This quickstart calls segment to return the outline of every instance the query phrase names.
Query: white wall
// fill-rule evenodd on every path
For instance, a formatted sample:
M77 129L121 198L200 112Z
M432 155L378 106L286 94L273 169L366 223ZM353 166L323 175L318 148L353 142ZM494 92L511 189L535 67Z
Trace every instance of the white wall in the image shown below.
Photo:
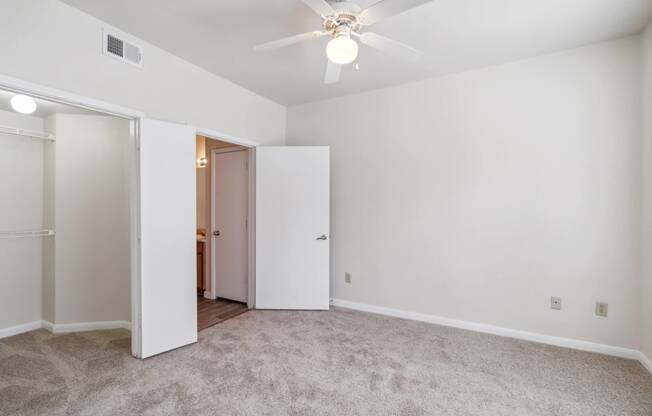
M18 136L0 134L0 232L7 231L35 230L43 228L43 198L44 186L43 162L44 146L50 146L45 141ZM0 239L0 329L35 321L41 320L41 288L42 242L41 238L16 238L12 239ZM34 130L43 131L43 119L10 112L0 111L0 124Z
M640 40L639 36L513 63L301 106L288 109L288 145L330 145L332 150L332 255L331 293L334 298L630 348L639 348L639 298L641 206ZM609 318L594 316L595 301L610 302ZM563 311L550 310L550 295L563 297ZM344 283L344 272L352 272L352 284Z
M108 26L98 20L56 0L3 0L0 4L0 73L33 82L146 112L149 117L195 125L266 144L283 144L285 135L286 108L216 76L151 45L138 41L144 48L144 61L142 70L105 56L101 54L102 28Z
M59 324L102 321L130 321L130 262L128 169L129 165L129 122L122 119L101 116L57 114L56 119L55 223L56 234L54 288L54 323Z
M643 280L640 294L641 298L641 305L642 325L641 329L642 341L642 350L652 361L652 23L649 23L643 37L643 55L644 63L643 67L644 97L643 113L644 129L643 144L644 148L643 157L644 170L643 175L643 188L644 202L643 209L645 225L644 230L644 242L643 246L644 266Z

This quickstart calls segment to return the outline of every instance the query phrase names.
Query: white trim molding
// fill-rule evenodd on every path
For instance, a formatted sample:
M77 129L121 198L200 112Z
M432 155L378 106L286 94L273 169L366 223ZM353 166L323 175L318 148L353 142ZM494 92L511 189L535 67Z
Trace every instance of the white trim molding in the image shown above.
M338 307L423 322L501 336L562 347L636 360L637 360L652 373L652 363L642 352L632 349L601 344L568 338L559 337L518 330L485 324L459 320L432 315L389 308L337 299L331 299L331 305Z
M123 321L108 321L92 322L61 324L54 324L48 321L43 320L39 320L6 328L0 330L0 339L40 329L45 329L53 333L57 334L61 333L80 332L96 330L117 329L125 329L131 331L131 322Z
M241 138L228 134L209 129L198 127L195 126L196 130L196 134L202 136L206 137L210 139L214 139L246 147L253 148L261 145L256 141Z
M27 332L42 328L42 321L39 320L1 329L0 330L0 338L3 338L21 334Z
M652 360L648 357L642 352L640 352L639 360L642 365L652 374Z
M51 332L57 334L61 333L80 332L97 330L118 329L124 329L131 330L131 323L126 321L109 321L87 322L78 323L58 324L54 324L47 321L43 321L43 328L47 329Z
M23 93L35 97L64 104L100 112L118 117L132 119L138 119L145 116L144 112L120 106L61 90L11 77L0 73L0 88L18 93Z

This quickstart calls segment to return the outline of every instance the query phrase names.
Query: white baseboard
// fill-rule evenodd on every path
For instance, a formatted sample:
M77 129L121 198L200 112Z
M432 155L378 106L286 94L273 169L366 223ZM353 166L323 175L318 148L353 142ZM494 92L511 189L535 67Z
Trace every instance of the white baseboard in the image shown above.
M124 329L131 330L131 323L126 321L109 321L87 322L63 324L54 324L47 321L43 321L43 328L47 329L56 334L63 333L80 332L96 330L117 329L121 328Z
M51 323L51 322L44 320L42 322L41 320L42 328L54 333L54 324Z
M93 322L62 324L54 324L48 321L43 320L41 321L35 321L11 327L0 329L0 338L3 338L43 328L53 333L59 334L58 333L81 332L95 330L116 329L120 328L124 329L131 330L131 323L126 321L109 321Z
M0 338L3 338L20 334L42 328L42 321L38 320L27 323L6 328L0 329Z
M496 335L540 343L597 353L624 358L638 360L652 373L652 366L648 359L647 364L643 362L642 357L648 358L636 350L573 339L547 335L478 323L401 310L359 303L338 299L331 299L331 305L339 307L384 315L406 319L420 321L440 325Z
M652 360L648 357L642 352L640 352L640 355L639 360L644 367L652 374Z

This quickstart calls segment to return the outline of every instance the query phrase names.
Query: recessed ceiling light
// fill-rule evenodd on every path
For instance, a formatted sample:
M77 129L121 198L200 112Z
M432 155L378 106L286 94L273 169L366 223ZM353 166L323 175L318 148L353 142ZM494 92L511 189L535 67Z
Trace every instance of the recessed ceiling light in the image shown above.
M31 97L24 95L19 94L12 97L10 102L13 109L18 112L24 114L31 114L36 110L37 106L35 100Z

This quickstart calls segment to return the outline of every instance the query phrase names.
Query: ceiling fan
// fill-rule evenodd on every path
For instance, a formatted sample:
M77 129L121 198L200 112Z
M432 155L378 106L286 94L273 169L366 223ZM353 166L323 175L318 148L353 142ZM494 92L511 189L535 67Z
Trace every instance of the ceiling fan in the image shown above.
M326 53L328 60L325 76L324 83L329 84L338 82L342 67L355 61L358 55L359 48L355 38L362 44L376 49L394 57L408 61L415 62L420 58L421 52L405 44L368 31L360 32L367 26L374 24L383 19L400 13L426 3L432 0L382 0L365 9L349 0L301 0L322 17L322 30L313 31L288 37L258 45L253 49L257 52L265 52L325 36L332 36L326 47Z

